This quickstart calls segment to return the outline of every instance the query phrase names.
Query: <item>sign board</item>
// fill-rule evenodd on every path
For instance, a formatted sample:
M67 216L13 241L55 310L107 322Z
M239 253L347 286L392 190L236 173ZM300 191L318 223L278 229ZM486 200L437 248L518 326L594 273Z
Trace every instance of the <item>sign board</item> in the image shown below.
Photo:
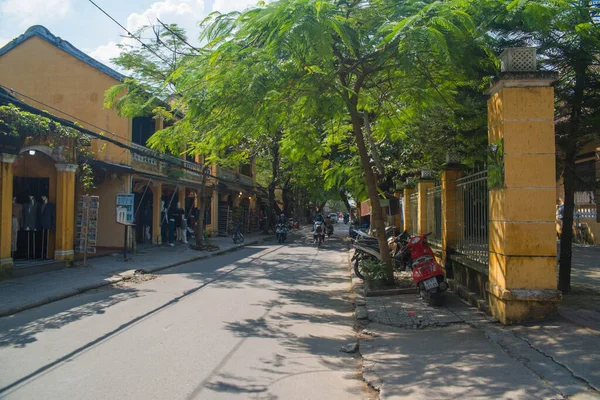
M134 224L134 194L119 193L116 198L117 214L116 212L117 222L119 223Z

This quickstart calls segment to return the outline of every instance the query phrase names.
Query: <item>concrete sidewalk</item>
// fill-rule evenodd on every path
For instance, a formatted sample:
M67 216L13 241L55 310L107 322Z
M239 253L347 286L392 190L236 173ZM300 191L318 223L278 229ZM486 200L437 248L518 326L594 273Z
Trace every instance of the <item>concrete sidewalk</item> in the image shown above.
M600 354L597 350L600 346L600 335L587 327L575 325L560 317L516 326L505 327L483 312L468 305L452 292L447 292L445 305L441 307L429 307L414 294L379 297L363 297L362 282L353 276L357 319L363 328L359 337L361 354L363 358L363 377L370 385L379 390L381 399L480 398L507 399L600 399Z
M162 246L156 246L133 255L128 262L123 262L123 255L98 257L88 261L89 267L80 267L68 268L4 281L0 281L0 317L5 316L79 294L89 290L112 284L123 280L125 276L135 270L141 269L150 272L154 272L228 252L249 245L257 244L274 237L260 233L253 233L245 236L245 242L241 244L234 244L231 237L219 237L211 239L212 244L219 247L219 250L212 252L191 250L188 245L179 244L174 247Z

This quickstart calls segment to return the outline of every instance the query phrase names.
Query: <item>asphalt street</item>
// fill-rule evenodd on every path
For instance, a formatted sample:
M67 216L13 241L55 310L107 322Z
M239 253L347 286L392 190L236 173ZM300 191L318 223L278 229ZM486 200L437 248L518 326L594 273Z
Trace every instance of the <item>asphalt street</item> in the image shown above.
M0 399L222 399L241 398L264 399L349 399L370 397L359 374L360 364L352 355L340 352L341 347L355 340L350 294L351 284L345 247L340 238L329 241L320 250L308 240L308 230L283 245L272 243L248 247L239 251L169 269L144 282L130 282L90 292L0 319Z

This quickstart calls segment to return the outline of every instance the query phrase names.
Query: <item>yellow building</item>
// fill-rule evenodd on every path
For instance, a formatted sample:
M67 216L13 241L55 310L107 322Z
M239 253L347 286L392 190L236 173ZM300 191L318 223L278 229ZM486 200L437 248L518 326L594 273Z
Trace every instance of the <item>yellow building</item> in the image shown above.
M134 194L134 208L137 242L160 244L165 234L161 216L161 205L169 209L168 219L178 203L188 217L197 203L195 199L202 184L202 169L199 158L179 157L159 153L146 147L146 141L156 130L162 128L162 122L149 117L129 118L120 117L115 110L103 108L104 92L125 79L123 75L95 60L41 26L34 26L0 49L0 85L12 89L11 95L33 107L48 111L57 117L76 122L89 131L102 134L110 141L99 138L92 141L93 160L88 161L94 171L95 188L87 194L99 196L99 214L97 226L97 249L123 247L124 227L116 222L116 194ZM2 224L0 264L9 269L16 262L29 263L43 259L72 260L75 253L77 203L83 192L77 178L77 165L60 154L60 149L51 148L42 142L29 141L11 153L2 150L1 209L6 212L2 217ZM253 165L248 165L235 172L213 166L205 194L214 200L210 202L208 228L226 233L226 226L218 227L219 208L244 206L249 210L244 214L247 221L254 206L255 169ZM13 200L28 212L30 195L36 205L41 206L43 196L56 207L56 228L47 232L24 231L23 226L18 227L16 247L11 241L13 235L5 234L11 227ZM228 211L221 223L228 224L232 216ZM23 221L22 211L16 210L19 226Z

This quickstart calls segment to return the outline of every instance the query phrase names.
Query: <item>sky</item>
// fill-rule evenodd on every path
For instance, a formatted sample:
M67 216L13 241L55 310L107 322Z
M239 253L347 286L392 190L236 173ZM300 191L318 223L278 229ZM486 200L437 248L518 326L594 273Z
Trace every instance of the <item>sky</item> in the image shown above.
M62 38L101 62L111 66L110 59L118 55L117 43L121 42L126 32L94 6L87 0L0 0L0 47L22 34L32 25L43 25L55 35ZM157 18L166 23L176 23L185 29L192 44L197 44L198 29L197 24L212 11L228 12L237 10L241 11L257 3L258 0L166 0L162 1L142 0L93 0L104 10L132 32L144 25L155 24Z

